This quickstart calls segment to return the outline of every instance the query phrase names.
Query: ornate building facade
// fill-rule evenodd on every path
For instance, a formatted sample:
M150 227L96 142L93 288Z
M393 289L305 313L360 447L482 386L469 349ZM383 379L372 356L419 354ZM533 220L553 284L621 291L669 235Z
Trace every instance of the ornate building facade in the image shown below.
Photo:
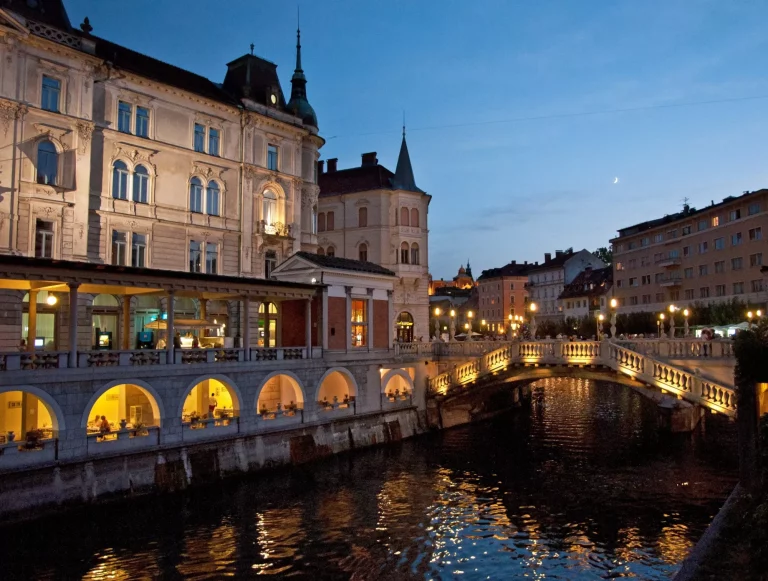
M318 167L320 192L318 204L318 253L376 263L396 273L397 279L394 290L395 333L397 341L429 340L428 210L431 197L416 186L406 141L404 134L395 173L379 164L375 152L363 154L361 167L337 170L337 159L328 159L326 169L321 161Z

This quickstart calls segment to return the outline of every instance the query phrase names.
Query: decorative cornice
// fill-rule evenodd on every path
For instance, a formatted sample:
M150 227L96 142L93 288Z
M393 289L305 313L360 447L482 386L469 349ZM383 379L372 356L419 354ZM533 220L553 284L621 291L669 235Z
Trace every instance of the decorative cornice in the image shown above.
M76 126L78 131L79 145L78 152L81 156L85 155L89 147L94 129L94 124L86 121L79 121Z

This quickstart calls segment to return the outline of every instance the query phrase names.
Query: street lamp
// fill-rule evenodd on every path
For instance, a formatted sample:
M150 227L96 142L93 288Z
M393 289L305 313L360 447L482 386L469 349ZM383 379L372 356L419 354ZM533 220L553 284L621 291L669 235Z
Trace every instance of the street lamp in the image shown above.
M657 337L660 338L665 335L664 334L664 326L663 328L664 323L665 315L664 313L660 313L658 317L657 324Z
M599 342L601 339L602 328L603 322L605 318L603 314L599 313L597 317L597 333L596 337Z
M689 335L689 323L688 318L690 314L689 308L688 310L687 308L683 310L684 322L684 337L688 337Z
M618 305L618 302L616 298L612 298L609 303L611 312L611 317L610 321L611 327L610 326L611 337L615 339L616 335L616 322L617 314L616 310Z
M537 310L537 306L535 302L530 302L529 309L531 313L531 336L534 341L536 337L536 331L537 327L535 318L535 314Z
M672 340L675 336L675 320L674 313L679 309L673 304L669 305L670 321L670 326L669 335Z
M471 312L471 310L467 312L468 322L467 324L469 329L467 339L471 341L472 339L472 319L474 315L472 310Z
M46 299L46 303L50 306L54 306L57 302L57 298L54 294L49 294Z
M438 342L440 335L440 316L442 312L440 308L436 307L434 310L435 320L435 335L434 340Z
M513 340L515 327L515 323L513 321L517 318L510 313L508 316L508 340L511 341Z
M456 313L454 309L451 309L449 313L450 318L449 319L449 341L453 342L455 339L455 319Z
M747 313L748 325L750 329L752 326L752 319L753 315L752 311L748 311Z

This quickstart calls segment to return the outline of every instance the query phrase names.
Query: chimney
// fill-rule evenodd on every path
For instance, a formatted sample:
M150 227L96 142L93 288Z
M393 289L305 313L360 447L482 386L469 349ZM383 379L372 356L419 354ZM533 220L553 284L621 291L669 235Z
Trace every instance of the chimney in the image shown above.
M323 174L325 169L324 167L325 161L323 160L318 160L317 163L317 171L318 175L319 175Z
M511 263L512 265L516 265L516 260L512 260Z
M545 256L545 263L550 262L552 258L552 257L551 253L545 253L544 258Z
M377 156L377 152L370 152L368 153L364 153L361 155L362 159L361 167L374 166L378 164Z
M556 257L559 257L563 255L563 251L561 250L556 250L556 254L555 252Z
M337 166L338 158L327 159L327 173L333 173L337 171Z

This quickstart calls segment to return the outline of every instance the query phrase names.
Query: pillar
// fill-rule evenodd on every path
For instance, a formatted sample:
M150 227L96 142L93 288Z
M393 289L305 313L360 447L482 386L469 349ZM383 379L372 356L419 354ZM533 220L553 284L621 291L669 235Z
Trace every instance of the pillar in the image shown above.
M366 342L368 351L371 351L374 338L374 289L368 287L367 292L368 297L367 304L367 342Z
M387 290L388 302L388 310L389 332L389 349L393 346L395 337L394 328L395 321L394 320L394 294L392 290Z
M202 298L199 299L199 303L200 319L206 320L207 316L207 305L208 299Z
M351 329L352 307L352 301L351 296L352 286L345 286L346 296L346 307L345 311L346 313L345 334L346 332L345 350L348 351L351 349L351 342L352 336Z
M37 319L37 302L38 290L29 290L28 317L28 326L27 347L27 351L32 352L35 350L34 342L35 342Z
M321 323L322 327L321 332L321 343L323 351L326 351L328 348L328 331L329 327L328 322L328 291L327 287L322 289L322 312Z
M167 342L166 346L167 352L167 363L171 364L175 363L174 344L175 331L174 328L174 315L175 307L174 303L175 295L175 291L169 290L167 294Z
M245 352L245 362L250 360L251 330L250 327L250 298L246 295L242 300L242 306L244 313L243 345ZM203 308L201 300L201 313Z
M305 309L305 330L307 350L307 358L310 359L312 358L312 299L307 299Z
M68 367L73 368L77 367L77 338L78 316L78 293L79 283L68 283L69 291L69 363Z
M130 336L131 320L131 303L132 295L126 295L123 297L122 312L122 349L127 350L131 349L131 340Z
M264 301L264 347L266 348L270 347L270 316L269 312L271 303L268 301Z

